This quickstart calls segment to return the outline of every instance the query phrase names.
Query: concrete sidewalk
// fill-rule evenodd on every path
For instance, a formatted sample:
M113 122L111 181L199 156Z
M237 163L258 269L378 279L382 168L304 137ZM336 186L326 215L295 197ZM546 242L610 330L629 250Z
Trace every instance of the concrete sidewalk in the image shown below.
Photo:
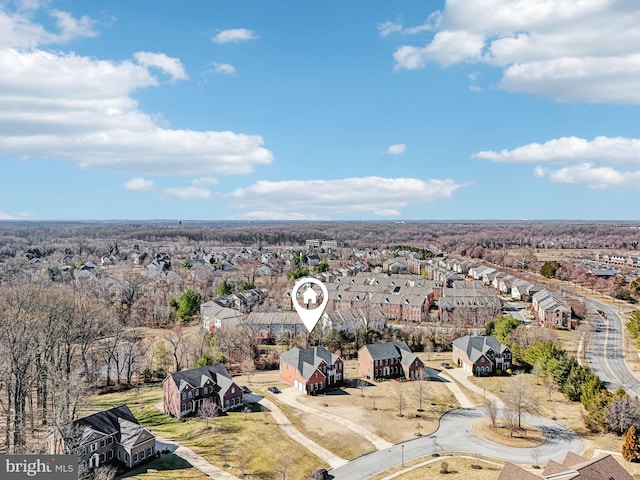
M211 478L221 480L240 480L239 478L213 465L189 448L172 441L156 435L157 447L159 451L167 447L173 453L186 461L203 473Z

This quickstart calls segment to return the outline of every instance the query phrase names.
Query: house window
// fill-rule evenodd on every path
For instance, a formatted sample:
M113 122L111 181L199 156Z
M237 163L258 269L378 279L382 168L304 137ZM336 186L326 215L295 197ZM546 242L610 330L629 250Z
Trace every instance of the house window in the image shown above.
M92 452L97 450L97 443L93 443L91 446L91 450Z
M133 455L133 463L137 463L138 459L138 455L139 454L135 453Z
M149 456L150 457L153 453L153 447L149 447L148 449L147 447L147 456Z
M82 455L86 454L86 447L82 447L81 452Z
M140 453L140 460L143 460L145 457L145 452L143 449Z
M100 441L100 446L102 449L105 445L105 441L104 439Z
M192 398L192 393L190 390L188 393L188 398Z
M108 457L109 459L113 459L113 452L111 449L108 453Z
M182 400L185 400L186 398L186 393L182 393Z
M235 387L232 387L231 392L233 394L235 394Z
M107 444L109 445L113 443L113 437L109 437L107 440Z
M100 456L101 461L102 463L106 461L106 454L104 453L103 452Z
M121 458L121 452L122 451L118 450L117 456L120 461Z
M129 460L129 454L127 453L125 453L125 462L127 462L128 464Z

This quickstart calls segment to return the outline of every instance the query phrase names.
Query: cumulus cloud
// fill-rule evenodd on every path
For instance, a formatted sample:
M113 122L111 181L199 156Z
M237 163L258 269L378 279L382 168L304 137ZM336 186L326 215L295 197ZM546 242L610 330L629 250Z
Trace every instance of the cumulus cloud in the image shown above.
M406 151L406 145L404 144L393 144L388 147L386 151L387 154L395 155L399 155L405 153Z
M503 163L526 163L571 164L562 168L535 166L534 175L558 184L579 186L596 189L624 189L639 190L640 170L632 170L640 168L640 139L617 137L609 137L599 136L592 140L576 137L564 137L541 143L533 143L510 150L493 151L489 150L476 153L472 157Z
M636 28L640 21L640 4L629 1L599 0L515 0L507 2L503 0L446 0L443 11L437 13L437 22L430 22L436 31L431 40L423 45L402 45L394 53L395 69L413 69L422 68L431 62L446 66L463 62L482 63L501 69L503 74L498 86L505 89L536 94L560 101L576 101L638 104L640 100L640 30ZM408 30L396 21L382 23L378 30L382 36L398 33L406 35Z
M145 191L153 189L153 181L142 178L132 178L125 183L125 188L129 190L138 191Z
M259 38L260 37L251 30L243 28L239 28L237 29L229 29L221 31L213 37L212 36L212 41L217 44L234 43L239 43Z
M207 189L196 187L166 188L163 192L169 197L180 200L199 199L207 199L211 197L211 192Z
M475 153L473 157L499 162L527 163L532 162L552 162L561 163L585 160L598 160L612 164L623 165L640 165L640 139L620 137L611 137L599 136L591 140L573 136L553 139L542 144L538 143L533 143L510 150L493 151L489 150Z
M288 214L293 211L313 215L345 214L364 211L375 212L395 210L410 204L448 199L455 191L463 186L451 180L402 178L363 177L332 180L259 181L246 188L239 188L227 195L236 208L266 211L271 211L277 214Z
M62 44L78 38L89 38L96 37L95 22L87 16L76 18L66 12L53 9L47 12L49 16L53 18L57 31L48 31L43 26L32 21L32 16L43 7L39 2L23 2L18 4L18 11L10 11L5 5L0 5L0 48L10 47L25 48L31 48L43 45Z
M183 80L188 78L183 66L179 59L169 57L165 54L161 53L143 52L138 52L133 55L139 64L145 67L157 67L169 75L173 81L179 80Z
M210 67L209 71L216 73L219 73L227 75L236 75L236 69L233 65L229 64L219 63L214 61L210 63Z
M155 115L142 112L132 96L137 90L158 85L160 81L152 70L159 69L176 81L187 77L180 61L161 53L138 52L133 60L115 61L35 48L26 49L17 47L51 41L44 29L21 14L10 14L0 9L0 98L0 154L21 158L42 157L72 161L82 168L150 175L188 175L243 174L252 172L256 165L272 163L272 153L263 146L263 137L228 131L203 131L171 129Z
M622 171L604 166L596 166L592 164L587 163L579 165L570 166L555 170L547 168L538 167L535 172L537 176L558 184L580 186L592 189L603 190L640 190L640 170L630 171Z

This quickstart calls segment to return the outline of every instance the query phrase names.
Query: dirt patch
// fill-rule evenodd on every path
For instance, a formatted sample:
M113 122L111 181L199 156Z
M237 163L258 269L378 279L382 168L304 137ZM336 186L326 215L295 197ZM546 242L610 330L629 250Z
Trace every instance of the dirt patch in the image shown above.
M496 427L492 426L490 419L482 419L472 423L472 428L475 434L486 440L503 445L512 447L529 448L540 446L546 442L546 437L536 428L526 424L522 424L522 428L511 432L501 421L496 422Z

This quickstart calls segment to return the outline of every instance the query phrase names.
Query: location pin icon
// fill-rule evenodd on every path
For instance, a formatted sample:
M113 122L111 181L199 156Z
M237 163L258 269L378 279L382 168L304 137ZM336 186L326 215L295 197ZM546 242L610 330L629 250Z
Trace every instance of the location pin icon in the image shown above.
M292 291L292 302L294 307L310 334L322 315L328 302L328 291L323 282L311 277L305 277L297 280ZM308 307L310 303L317 306L314 308L306 308L298 302L297 295L298 289L307 284L307 289L303 295L303 301ZM318 305L317 299L318 295L312 289L310 284L318 285L322 292L322 303Z

